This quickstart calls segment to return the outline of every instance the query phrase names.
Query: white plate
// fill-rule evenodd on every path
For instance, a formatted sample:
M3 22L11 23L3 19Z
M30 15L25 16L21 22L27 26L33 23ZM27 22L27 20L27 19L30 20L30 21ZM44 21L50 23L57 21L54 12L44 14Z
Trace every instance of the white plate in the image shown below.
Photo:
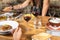
M13 21L2 21L1 20L0 25L5 25L6 24L12 26L12 29L4 31L0 30L0 32L4 33L5 32L11 31L13 29L17 28L19 24L17 23L19 22Z
M48 33L54 36L60 36L60 31L56 30L47 30L47 34Z
M49 22L56 23L60 23L60 18L50 18Z

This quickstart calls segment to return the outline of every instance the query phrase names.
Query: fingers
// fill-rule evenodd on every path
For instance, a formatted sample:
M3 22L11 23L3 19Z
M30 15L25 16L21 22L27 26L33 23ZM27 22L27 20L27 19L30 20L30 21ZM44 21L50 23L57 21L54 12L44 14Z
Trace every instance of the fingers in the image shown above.
M19 28L18 30L18 26L15 31L16 32L18 32Z
M21 31L21 28L17 27L15 31L16 32Z
M6 7L2 10L5 11L11 11L12 9L11 5L10 7Z
M17 36L18 34L20 38L22 34L21 28L20 27L17 33Z
M18 32L22 34L21 28L19 28Z
M12 35L15 31L15 29L12 29L11 33Z
M21 32L21 28L19 28L18 32Z

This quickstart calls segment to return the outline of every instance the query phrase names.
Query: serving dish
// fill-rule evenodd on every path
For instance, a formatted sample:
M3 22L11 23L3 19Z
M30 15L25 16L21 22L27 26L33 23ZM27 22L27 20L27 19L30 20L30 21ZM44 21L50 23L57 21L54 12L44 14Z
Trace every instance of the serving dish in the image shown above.
M12 31L14 29L18 27L19 23L18 25L18 22L14 21L2 21L1 20L0 25L7 25L6 24L11 26L12 28L13 29L6 30L5 31L1 30L0 29L0 34L6 34L8 31L8 33ZM0 26L1 27L3 26Z
M51 18L48 20L47 27L50 31L51 30L60 30L60 18Z

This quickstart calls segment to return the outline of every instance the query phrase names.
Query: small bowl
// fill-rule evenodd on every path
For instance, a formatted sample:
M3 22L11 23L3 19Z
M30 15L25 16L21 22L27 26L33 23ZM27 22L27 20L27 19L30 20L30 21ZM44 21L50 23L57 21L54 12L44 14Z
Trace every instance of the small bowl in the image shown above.
M47 27L50 31L51 30L60 30L60 18L51 18L48 20Z

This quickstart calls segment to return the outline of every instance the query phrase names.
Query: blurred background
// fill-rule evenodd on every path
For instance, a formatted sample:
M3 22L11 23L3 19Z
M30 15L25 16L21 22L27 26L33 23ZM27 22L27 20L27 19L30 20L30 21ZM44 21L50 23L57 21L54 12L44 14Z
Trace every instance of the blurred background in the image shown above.
M50 4L48 12L49 13L53 14L53 13L57 14L55 16L59 17L58 16L60 17L60 0L50 0ZM7 6L10 6L11 4L14 5L21 3L22 3L26 0L0 0L0 10L1 10ZM21 10L26 12L26 10L30 10L32 8L30 6L32 5L29 5L30 8L27 7ZM9 3L10 3L10 4L9 5ZM48 13L48 15L49 15L49 14Z

